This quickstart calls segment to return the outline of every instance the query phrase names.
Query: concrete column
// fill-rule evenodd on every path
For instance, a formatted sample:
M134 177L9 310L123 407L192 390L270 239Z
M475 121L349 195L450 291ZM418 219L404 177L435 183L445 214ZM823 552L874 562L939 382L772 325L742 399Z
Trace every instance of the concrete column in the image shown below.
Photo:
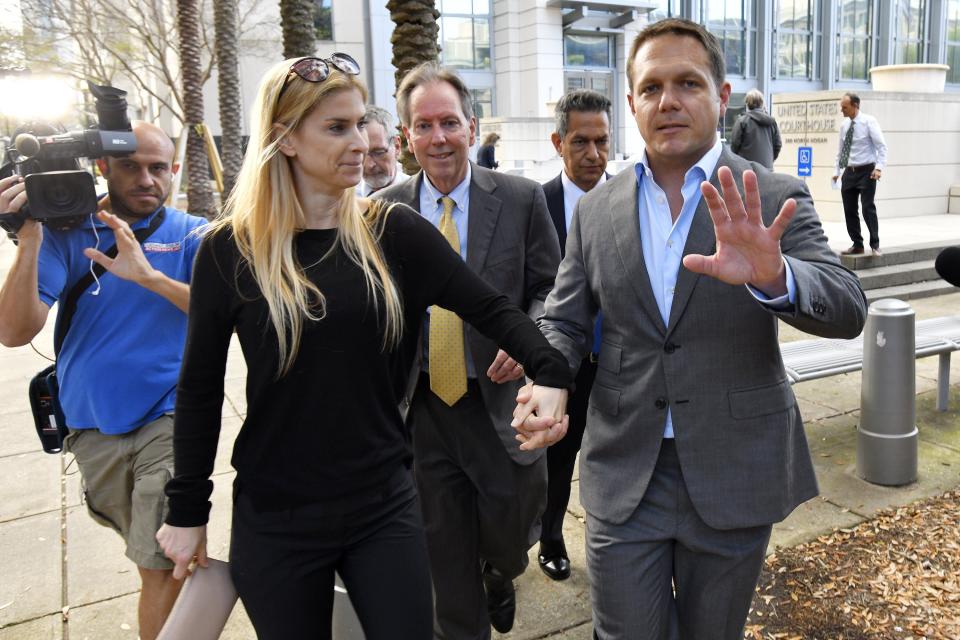
M929 47L926 57L926 62L944 64L946 61L946 45L945 47L946 33L947 3L946 0L931 0L928 5Z
M826 90L834 89L836 83L835 72L838 49L836 36L838 29L838 5L834 2L826 2L821 4L822 11L821 20L821 36L818 45L820 53L819 61L822 86Z
M879 66L893 64L895 55L893 38L895 29L894 2L888 1L877 0L876 7L878 14L876 38L877 42L876 58L874 62L874 66Z
M757 56L756 79L758 90L765 95L766 104L772 108L772 95L770 95L770 88L772 76L772 62L775 43L773 41L772 30L774 18L774 9L771 3L761 1L758 5L757 20L757 38L755 55Z

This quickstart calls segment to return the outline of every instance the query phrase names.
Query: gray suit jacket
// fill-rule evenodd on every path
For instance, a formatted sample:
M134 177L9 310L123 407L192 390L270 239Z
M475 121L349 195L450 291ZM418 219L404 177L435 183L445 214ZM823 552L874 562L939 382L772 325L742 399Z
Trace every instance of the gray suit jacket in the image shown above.
M778 345L777 317L806 332L825 337L852 338L861 332L866 316L866 301L857 277L842 266L827 244L809 193L802 182L744 161L724 148L717 166L729 165L742 192L741 172L752 167L758 174L765 224L770 224L787 198L797 199L798 211L780 244L797 282L796 303L791 312L775 313L756 301L744 286L734 286L680 269L668 324L664 326L649 280L639 239L638 188L634 170L626 170L581 198L571 226L564 259L541 321L542 331L576 368L590 345L594 316L602 309L602 343L580 460L581 500L588 512L605 522L624 523L642 499L657 461L668 406L672 411L676 445L686 485L697 512L712 528L727 529L769 524L783 519L794 507L818 493L799 409L783 367ZM714 229L705 201L700 201L683 253L713 254L715 247ZM710 181L720 189L715 171Z
M520 177L494 172L472 164L472 180L470 186L466 262L471 269L535 320L542 314L544 301L552 287L560 260L558 240L549 216L543 191L538 183ZM499 350L496 344L467 325L465 329L465 339L475 364L483 400L503 445L513 460L521 464L531 464L543 455L543 451L521 452L510 423L516 403L516 394L522 382L495 384L484 374ZM406 204L419 212L422 172L412 179L377 192L374 197ZM401 410L409 408L421 364L419 360L422 351L419 347Z

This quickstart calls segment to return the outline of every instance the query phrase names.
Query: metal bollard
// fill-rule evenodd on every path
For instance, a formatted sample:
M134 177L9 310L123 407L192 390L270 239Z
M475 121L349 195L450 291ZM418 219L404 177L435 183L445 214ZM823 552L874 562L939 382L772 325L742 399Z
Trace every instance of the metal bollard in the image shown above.
M332 622L332 637L336 640L364 640L365 636L357 616L339 574L335 574L334 599Z
M916 480L918 461L918 430L916 426L915 381L915 314L908 303L894 299L881 299L870 305L864 333L863 371L861 393L861 411L857 445L857 474L870 483L895 486L907 484Z

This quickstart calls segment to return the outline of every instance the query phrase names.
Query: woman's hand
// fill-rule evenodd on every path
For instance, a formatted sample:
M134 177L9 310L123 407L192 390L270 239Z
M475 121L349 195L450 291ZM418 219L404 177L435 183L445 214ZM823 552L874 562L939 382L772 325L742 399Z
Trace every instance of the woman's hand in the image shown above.
M206 525L195 527L180 527L164 524L156 534L156 538L166 556L176 563L173 572L173 579L181 580L191 573L190 565L195 559L198 566L207 567L206 536Z

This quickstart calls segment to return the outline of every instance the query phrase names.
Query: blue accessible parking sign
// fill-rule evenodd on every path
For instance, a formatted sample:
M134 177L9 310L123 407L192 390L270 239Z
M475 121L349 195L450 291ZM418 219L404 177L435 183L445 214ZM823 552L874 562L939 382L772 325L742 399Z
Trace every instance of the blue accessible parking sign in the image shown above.
M802 147L804 146L798 148L798 162L797 175L801 177L808 177L812 175L812 147Z

